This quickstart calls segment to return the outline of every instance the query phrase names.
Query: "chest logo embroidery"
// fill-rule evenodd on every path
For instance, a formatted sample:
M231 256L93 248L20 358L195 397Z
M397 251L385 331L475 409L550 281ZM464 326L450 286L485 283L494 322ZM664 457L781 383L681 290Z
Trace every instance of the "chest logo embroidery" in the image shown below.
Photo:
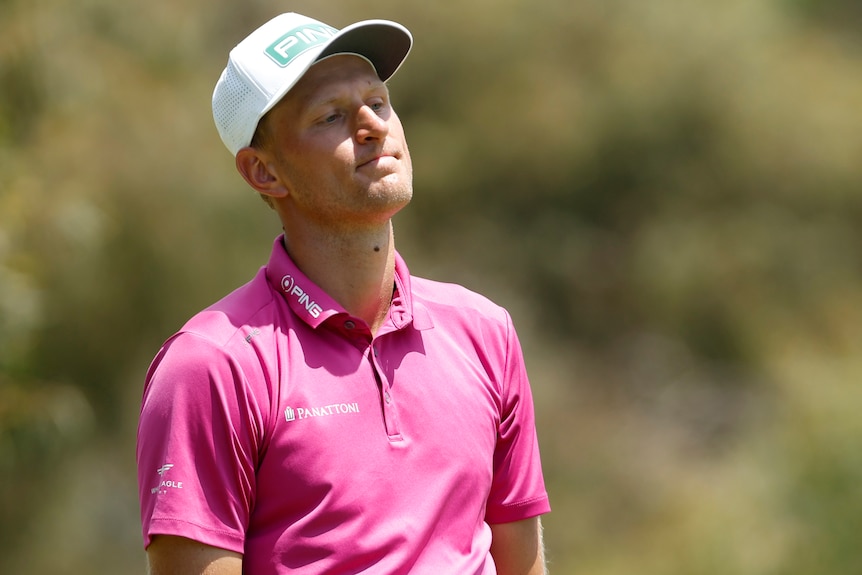
M354 402L352 403L342 403L316 407L287 407L284 412L285 420L289 422L306 419L314 417L321 417L350 414L355 413L360 413L359 403Z

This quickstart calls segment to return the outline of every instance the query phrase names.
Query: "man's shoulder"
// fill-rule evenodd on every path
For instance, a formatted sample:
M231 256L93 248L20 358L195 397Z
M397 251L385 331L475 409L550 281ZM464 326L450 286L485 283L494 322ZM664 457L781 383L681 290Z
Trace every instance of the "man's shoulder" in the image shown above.
M475 318L482 318L504 322L508 322L508 313L506 309L488 297L460 284L413 276L411 280L411 286L414 299L414 303L420 303L431 311L445 312L449 314Z
M258 324L271 324L276 302L265 276L265 269L261 269L253 279L192 316L178 333L195 335L221 346L227 345L238 337L244 341L247 336L246 332L253 333Z

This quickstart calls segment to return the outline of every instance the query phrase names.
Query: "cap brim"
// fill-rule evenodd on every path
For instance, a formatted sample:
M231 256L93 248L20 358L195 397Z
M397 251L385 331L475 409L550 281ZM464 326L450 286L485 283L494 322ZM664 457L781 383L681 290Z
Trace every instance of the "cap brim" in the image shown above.
M330 41L318 56L317 60L341 53L349 53L361 55L368 59L374 67L381 80L386 81L394 74L404 61L412 46L412 37L409 31L397 23L381 20L368 20L345 27Z

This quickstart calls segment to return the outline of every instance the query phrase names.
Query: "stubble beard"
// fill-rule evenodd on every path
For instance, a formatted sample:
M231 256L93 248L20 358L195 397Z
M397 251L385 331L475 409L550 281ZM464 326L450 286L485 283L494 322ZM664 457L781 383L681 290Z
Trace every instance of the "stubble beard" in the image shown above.
M342 193L330 196L330 200L320 202L312 196L304 211L321 225L326 227L333 226L343 231L373 228L385 224L412 200L413 193L412 178L400 174L391 174L366 186L360 186L351 190L342 190Z

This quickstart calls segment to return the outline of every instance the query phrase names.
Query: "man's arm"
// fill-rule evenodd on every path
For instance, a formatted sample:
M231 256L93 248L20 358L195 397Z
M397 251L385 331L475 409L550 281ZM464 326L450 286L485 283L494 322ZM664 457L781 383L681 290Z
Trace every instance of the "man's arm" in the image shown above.
M149 575L242 575L242 555L223 549L206 545L183 537L161 535L155 536L147 549L147 554L149 566Z
M538 516L524 520L509 523L491 524L492 540L490 551L496 565L498 575L543 575L547 573L545 564L541 522Z

